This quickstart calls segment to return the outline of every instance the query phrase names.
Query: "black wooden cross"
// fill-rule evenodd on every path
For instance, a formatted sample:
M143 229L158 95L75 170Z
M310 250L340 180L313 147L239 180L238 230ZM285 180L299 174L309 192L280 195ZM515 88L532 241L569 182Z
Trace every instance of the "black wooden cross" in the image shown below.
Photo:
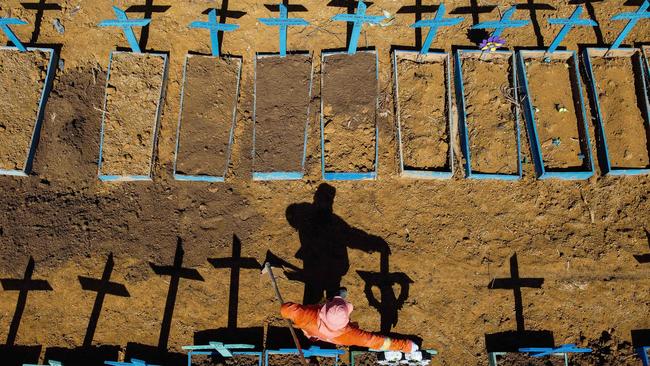
M537 12L543 10L556 10L556 8L548 4L536 3L535 0L526 0L526 3L518 4L516 6L517 9L523 10L527 10L529 13L532 25L535 33L537 45L539 47L544 47L544 39L542 34Z
M438 9L440 5L423 5L421 0L415 0L415 4L413 5L404 6L397 11L398 14L415 14L415 22L422 20L422 15L428 13L435 13ZM415 47L418 49L422 48L422 28L417 27L419 28L415 28Z
M155 13L165 13L172 6L166 5L154 5L154 0L145 0L145 5L137 5L131 6L125 10L126 12L137 13L143 13L143 19L151 19ZM149 36L150 24L142 28L140 39L140 48L145 51Z
M47 0L40 0L35 3L21 3L22 7L28 10L36 10L36 15L34 25L34 30L31 37L30 42L32 44L36 43L39 37L43 19L45 11L56 10L63 10L59 4L51 3L47 3Z
M83 290L88 291L93 291L97 293L84 339L83 344L84 347L90 347L92 343L100 315L106 295L110 295L122 297L131 297L126 287L122 284L109 281L114 267L113 253L110 253L107 260L101 279L96 279L87 277L79 276L78 279Z
M636 255L634 255L635 259L640 263L644 264L645 263L650 263L650 252L646 254ZM649 231L646 229L645 231L648 242L648 246L650 247L650 231Z
M332 0L326 5L329 7L333 7L346 8L347 14L355 14L356 10L358 6L358 0ZM352 32L354 25L352 22L347 22L346 35L346 49L349 45L350 40ZM368 8L374 3L369 1L363 1Z
M164 276L170 276L170 282L161 328L158 345L159 350L167 350L168 343L176 300L179 284L181 278L190 280L201 281L205 281L196 269L182 267L184 254L182 239L178 236L173 265L169 266L162 266L150 263L150 266L157 275Z
M580 5L584 4L586 8L588 14L591 19L598 22L595 9L592 3L601 2L605 0L568 0L568 5ZM597 42L598 45L602 46L605 44L603 35L599 25L595 27L592 27L594 31Z
M53 289L46 280L36 280L32 279L34 271L35 263L34 259L30 257L22 279L0 279L0 282L4 291L19 291L19 294L15 311L12 320L7 338L6 345L9 346L14 346L22 316L25 310L28 292L33 291L52 291Z
M497 7L494 5L479 5L479 0L470 0L470 5L466 7L460 7L456 8L450 12L450 14L463 15L471 14L473 26L474 25L478 24L480 21L480 15L490 13ZM472 43L480 43L484 39L488 38L489 34L485 29L468 29L468 37Z
M229 5L229 0L222 0L221 8L215 9L219 18L219 23L226 23L228 18L237 19L242 17L248 13L242 11L230 10L228 9ZM223 50L223 40L224 32L219 30L218 35L218 43ZM206 15L210 13L214 8L207 8L202 14Z
M511 278L497 278L492 280L488 286L489 289L511 289L514 293L515 311L516 315L517 331L520 332L525 332L525 326L523 312L522 288L540 288L545 280L542 278L523 278L519 277L519 273L517 257L516 252L510 259L510 266Z
M228 318L228 328L234 329L237 328L238 301L239 287L239 279L241 269L254 269L259 271L261 267L260 263L255 258L249 257L241 258L241 240L235 235L233 235L232 256L229 258L209 258L208 261L216 268L230 268L230 280Z

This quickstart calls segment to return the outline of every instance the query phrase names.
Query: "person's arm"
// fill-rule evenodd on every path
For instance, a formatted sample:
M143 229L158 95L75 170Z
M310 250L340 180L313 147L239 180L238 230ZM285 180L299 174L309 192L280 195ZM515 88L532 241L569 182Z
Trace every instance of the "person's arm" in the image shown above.
M348 331L333 340L338 344L346 346L355 346L364 347L375 350L388 351L399 351L409 353L413 351L414 342L404 339L396 339L378 334L365 331L349 325Z
M296 326L304 330L310 323L314 323L315 319L317 315L317 310L315 310L313 305L302 305L290 302L286 302L281 307L281 316L292 321Z

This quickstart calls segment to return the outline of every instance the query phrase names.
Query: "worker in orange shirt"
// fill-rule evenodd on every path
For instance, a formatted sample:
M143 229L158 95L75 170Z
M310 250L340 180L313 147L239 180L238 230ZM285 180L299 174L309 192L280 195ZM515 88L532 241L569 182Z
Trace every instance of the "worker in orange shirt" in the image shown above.
M310 305L302 305L289 302L282 305L281 310L282 317L289 319L310 339L315 339L343 346L356 346L383 351L400 351L406 353L416 352L419 348L414 342L404 339L395 339L385 336L361 330L355 323L351 323L349 317L353 309L353 305L340 296L336 296L324 304Z

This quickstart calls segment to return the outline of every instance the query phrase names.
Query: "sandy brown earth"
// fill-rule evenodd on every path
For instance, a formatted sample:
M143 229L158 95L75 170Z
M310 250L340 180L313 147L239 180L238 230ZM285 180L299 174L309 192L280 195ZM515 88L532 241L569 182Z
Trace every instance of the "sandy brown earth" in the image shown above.
M236 309L229 305L230 262L207 260L232 257L234 243L241 243L241 256L263 262L268 251L300 268L314 260L298 254L301 244L308 248L326 238L347 263L330 263L346 270L340 279L356 309L352 317L366 330L389 328L394 332L422 338L424 347L438 349L434 365L487 365L485 335L517 330L513 290L488 288L493 279L511 277L510 258L517 252L519 276L545 279L540 288L523 288L521 308L526 330L551 331L555 345L574 342L597 351L583 365L639 365L631 350L632 330L650 329L650 264L641 262L650 251L650 178L597 176L585 182L537 181L523 130L524 178L519 183L466 181L459 170L453 180L428 182L399 179L389 53L390 45L414 46L413 14L398 13L390 27L368 27L360 42L377 47L380 55L379 181L334 183L333 216L322 210L333 190L322 187L318 208L311 203L320 183L319 125L310 124L306 179L295 182L251 182L253 59L255 51L277 51L277 31L256 26L256 18L271 15L259 0L230 1L230 8L248 13L237 21L243 28L224 37L224 53L244 55L242 86L229 178L225 184L193 184L173 182L172 165L178 119L183 60L188 50L210 53L207 32L186 29L213 1L154 3L172 6L166 13L155 13L146 48L170 52L169 79L152 182L105 184L96 179L102 104L109 51L127 44L117 30L93 27L101 19L114 17L110 6L140 5L143 1L62 0L60 10L45 10L38 43L62 44L63 69L58 72L48 107L32 177L22 178L0 177L0 278L23 278L31 255L35 259L32 279L45 280L53 290L29 291L18 327L13 326L19 293L3 285L0 295L0 338L15 346L0 346L0 352L52 354L106 351L118 359L144 353L169 360L159 364L183 364L182 345L192 344L198 335L228 328L283 326L269 282L253 269L241 269ZM304 0L307 12L293 13L314 22L314 26L289 30L289 49L315 49L315 75L319 75L319 49L345 46L345 25L324 20L345 10L324 5L320 0ZM581 27L569 34L563 45L576 50L578 45L612 41L624 24L609 20L615 11L634 11L621 0L592 3L601 31ZM568 17L574 9L561 1L548 1L556 10L536 10L540 30L530 26L504 33L510 45L535 46L539 35L547 45L559 28L543 22L550 17ZM83 288L78 276L101 279L110 253L114 255L110 281L124 285L129 296L115 286L92 318L97 293ZM462 25L440 30L434 48L471 44L466 31L473 18L467 14ZM302 301L305 285L277 270L285 300ZM184 271L176 289L163 267L173 265L179 237L183 246L182 267L197 271ZM35 11L24 9L17 0L3 1L1 16L15 15L34 23ZM406 3L378 0L368 10L368 14L395 13ZM648 42L650 23L641 21L627 42ZM374 286L367 289L359 271L378 273L383 291ZM409 287L407 297L389 293L395 281ZM35 29L29 26L16 26L20 39L29 39ZM446 1L449 10L470 5L468 0ZM294 215L313 218L305 225L292 226ZM50 24L58 18L66 28L62 36ZM495 9L478 20L496 19ZM511 2L495 1L503 12ZM390 246L390 257L375 252ZM383 309L376 298L393 305ZM519 19L528 15L523 9L515 14ZM93 330L88 330L91 319L98 319ZM458 136L454 134L454 147L458 152ZM249 259L243 267L254 267Z

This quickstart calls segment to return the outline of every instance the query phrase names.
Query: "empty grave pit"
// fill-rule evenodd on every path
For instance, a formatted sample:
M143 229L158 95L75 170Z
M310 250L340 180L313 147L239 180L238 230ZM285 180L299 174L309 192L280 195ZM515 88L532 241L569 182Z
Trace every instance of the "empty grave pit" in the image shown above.
M376 170L376 116L378 85L377 78L377 54L373 51L361 51L353 55L338 53L323 54L322 65L322 79L321 88L322 100L321 119L323 155L323 168L326 180L329 173L336 173L350 174L364 178L373 178Z
M239 84L242 60L234 57L218 57L195 55L189 55L186 59L182 99L182 106L178 129L175 169L175 178L181 180L223 181L229 165L233 132L235 124Z
M105 106L103 117L100 168L100 178L104 180L150 180L158 121L163 94L167 60L166 55L156 54L140 54L128 52L112 52L107 82Z
M25 52L21 52L14 48L3 46L0 50L0 174L24 175L28 172L31 158L42 119L42 107L45 102L48 80L48 74L53 56L52 51L36 49L30 49Z
M600 113L600 121L605 143L609 165L612 170L619 169L645 169L650 168L649 129L647 118L647 97L644 93L643 86L643 73L641 67L640 52L636 50L629 50L622 53L612 52L606 57L606 50L592 49L588 50L594 85Z
M253 178L260 180L283 179L300 179L303 175L305 157L306 137L311 94L312 78L312 54L291 54L281 58L278 54L267 55L261 54L256 57L255 72L255 113L254 136L253 169Z
M401 157L404 171L451 171L450 147L449 140L450 134L448 80L448 54L430 54L422 55L416 52L395 52L397 96L396 100L398 115L401 150Z
M519 173L519 155L517 110L514 102L516 92L514 86L512 54L502 52L486 54L479 52L458 53L458 65L461 69L462 77L463 94L458 98L464 98L465 131L466 157L470 162L468 176L477 176L484 175L497 177L517 177Z

